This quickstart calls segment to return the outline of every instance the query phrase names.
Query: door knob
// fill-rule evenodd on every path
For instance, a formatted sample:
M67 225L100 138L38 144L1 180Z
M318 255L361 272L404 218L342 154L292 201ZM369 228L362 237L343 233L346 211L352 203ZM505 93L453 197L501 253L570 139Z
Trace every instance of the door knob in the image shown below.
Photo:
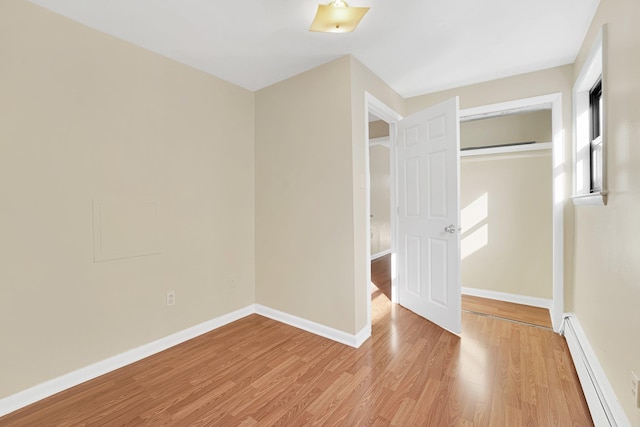
M445 232L450 233L452 234L456 232L456 227L453 225L449 225L444 228L444 230Z

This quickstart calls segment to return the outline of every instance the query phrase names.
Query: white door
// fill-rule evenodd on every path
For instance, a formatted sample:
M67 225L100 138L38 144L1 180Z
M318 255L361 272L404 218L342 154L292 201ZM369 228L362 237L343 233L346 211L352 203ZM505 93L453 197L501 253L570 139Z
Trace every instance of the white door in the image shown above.
M397 270L398 302L403 306L450 331L459 334L461 330L461 304L459 222L459 125L458 98L456 97L399 121L397 145L398 219L397 252Z

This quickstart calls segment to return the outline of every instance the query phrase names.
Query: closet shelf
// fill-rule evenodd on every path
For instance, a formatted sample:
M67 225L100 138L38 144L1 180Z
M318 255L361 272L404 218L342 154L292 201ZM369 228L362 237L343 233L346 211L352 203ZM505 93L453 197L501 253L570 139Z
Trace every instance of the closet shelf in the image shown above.
M493 154L497 154L521 152L532 151L547 150L552 148L552 142L546 142L544 143L537 143L517 144L489 147L471 148L460 151L460 157L477 156Z

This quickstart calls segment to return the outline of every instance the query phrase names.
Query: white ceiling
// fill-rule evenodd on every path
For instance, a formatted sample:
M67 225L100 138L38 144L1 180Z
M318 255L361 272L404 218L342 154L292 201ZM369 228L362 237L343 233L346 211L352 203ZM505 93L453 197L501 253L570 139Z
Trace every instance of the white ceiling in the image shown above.
M599 1L591 0L351 0L351 6L371 6L355 33L341 34L312 33L308 31L319 0L33 0L31 1L84 24L196 68L253 91L264 87L348 54L353 55L401 95L406 97L566 64L573 62Z

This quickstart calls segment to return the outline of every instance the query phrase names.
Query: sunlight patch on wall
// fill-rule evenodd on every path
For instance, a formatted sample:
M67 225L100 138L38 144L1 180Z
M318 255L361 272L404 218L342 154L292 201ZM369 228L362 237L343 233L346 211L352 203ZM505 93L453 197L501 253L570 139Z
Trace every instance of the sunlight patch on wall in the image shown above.
M478 225L488 217L488 193L485 192L474 201L461 210L461 225L463 234L469 231L473 228Z
M462 235L461 244L461 259L463 259L484 247L488 244L488 193L485 193L461 210L461 231Z
M554 133L553 138L554 143L552 148L553 152L552 152L553 184L553 202L557 205L562 205L565 201L565 174L564 170L565 164L565 154L564 150L565 132L563 126L556 126L560 128ZM581 161L578 166L579 168L583 168L583 164Z
M585 163L583 160L579 160L576 164L576 176L582 176L586 173L585 170ZM580 194L585 192L585 187L583 182L579 180L576 180L576 194Z
M484 225L469 235L463 238L461 242L461 259L464 259L468 256L476 252L484 247L488 245L488 224L484 224Z

